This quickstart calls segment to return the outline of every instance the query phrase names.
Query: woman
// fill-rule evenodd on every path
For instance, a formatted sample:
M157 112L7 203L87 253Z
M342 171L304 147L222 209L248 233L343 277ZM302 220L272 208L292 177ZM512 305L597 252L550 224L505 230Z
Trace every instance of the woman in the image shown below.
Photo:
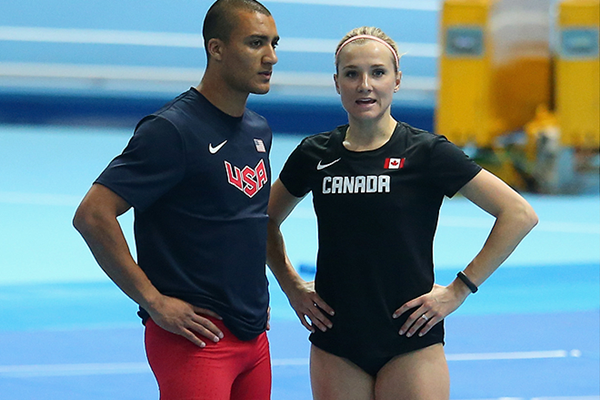
M409 126L395 120L390 113L393 95L400 87L399 55L395 43L378 28L362 27L349 32L337 47L335 85L348 116L348 124L327 132L305 138L290 156L271 192L269 211L268 263L304 326L311 331L311 381L314 398L319 400L449 399L449 375L443 348L444 338L443 319L451 313L493 273L537 222L537 217L529 204L506 184L468 159L461 150L442 137ZM443 196L452 196L458 192L495 217L496 221L483 248L449 286L434 285L432 245ZM315 283L302 281L286 255L280 225L304 196L312 191L318 221L319 245Z

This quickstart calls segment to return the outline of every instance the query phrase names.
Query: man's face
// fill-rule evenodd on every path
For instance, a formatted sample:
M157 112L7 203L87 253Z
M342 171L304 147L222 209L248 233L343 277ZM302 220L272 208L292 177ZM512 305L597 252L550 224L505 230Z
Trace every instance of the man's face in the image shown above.
M244 12L238 12L237 23L228 40L223 44L222 61L221 66L224 79L233 90L246 93L264 94L269 91L273 66L278 60L275 52L275 48L279 40L275 23L273 17L256 12Z

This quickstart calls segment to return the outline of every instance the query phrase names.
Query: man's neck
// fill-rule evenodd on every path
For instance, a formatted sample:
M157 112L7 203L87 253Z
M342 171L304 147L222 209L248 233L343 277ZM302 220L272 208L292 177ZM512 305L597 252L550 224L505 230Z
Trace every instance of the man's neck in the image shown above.
M248 94L241 93L230 89L228 86L217 80L213 79L206 79L206 75L196 88L207 100L220 110L229 115L235 117L241 117L244 113L248 96Z

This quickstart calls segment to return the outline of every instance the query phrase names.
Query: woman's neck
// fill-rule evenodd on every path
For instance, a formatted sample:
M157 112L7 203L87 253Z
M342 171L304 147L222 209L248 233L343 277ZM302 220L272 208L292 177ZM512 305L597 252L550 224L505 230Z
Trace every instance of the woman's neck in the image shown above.
M343 143L344 147L348 150L357 152L374 150L379 148L386 144L390 139L396 127L397 123L390 115L388 118L383 118L377 122L369 121L359 121L350 119Z

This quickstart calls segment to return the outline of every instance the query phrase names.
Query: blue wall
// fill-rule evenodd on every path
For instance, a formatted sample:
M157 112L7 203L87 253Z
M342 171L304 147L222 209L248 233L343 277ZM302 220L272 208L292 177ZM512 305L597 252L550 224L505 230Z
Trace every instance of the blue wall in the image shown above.
M144 116L155 111L171 99L167 97L152 97L94 96L43 94L8 94L0 95L0 123L37 125L42 124L126 127L134 128L137 122ZM347 116L339 101L327 101L319 103L299 100L295 102L287 101L258 101L251 98L248 107L267 118L274 132L283 133L315 133L332 129L347 122ZM408 102L395 104L392 109L393 115L398 119L420 128L432 131L434 110L432 106Z
M25 1L5 2L0 13L0 123L21 124L50 124L114 126L133 127L141 117L155 110L180 92L198 83L184 81L161 90L154 85L116 79L108 84L102 80L39 79L34 75L56 68L68 75L73 68L92 68L116 71L120 68L151 68L160 75L177 68L198 81L205 62L204 50L193 43L202 44L199 38L203 17L213 0L181 0L167 6L160 0L109 0L100 3L69 0ZM313 73L325 77L327 86L333 71L333 53L336 43L348 31L360 25L378 26L398 42L401 52L408 51L402 59L403 80L408 85L412 79L434 81L437 74L436 49L440 0L402 1L382 1L379 6L356 6L356 0L323 1L337 5L316 4L312 1L296 0L264 0L275 18L281 38L275 74L284 73L300 81ZM334 91L327 95L314 96L304 88L301 95L289 95L296 87L287 87L283 96L276 90L264 97L251 97L249 107L266 116L276 132L298 132L307 133L327 130L346 121L346 116ZM402 96L393 109L395 117L424 129L433 129L433 94L430 90L425 101L414 101ZM168 39L172 34L184 35L162 44L127 43L127 39L140 34L142 40L158 36ZM178 43L178 38L190 37L190 44Z

